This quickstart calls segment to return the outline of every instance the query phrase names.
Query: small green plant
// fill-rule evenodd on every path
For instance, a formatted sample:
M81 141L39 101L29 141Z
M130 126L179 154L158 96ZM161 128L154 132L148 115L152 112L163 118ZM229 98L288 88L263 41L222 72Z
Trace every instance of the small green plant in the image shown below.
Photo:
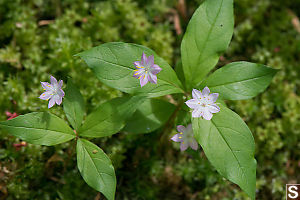
M78 168L85 182L96 190L103 193L107 199L111 200L115 199L116 179L114 168L108 156L96 145L84 138L96 138L110 136L124 129L129 132L147 133L157 129L165 124L172 114L178 115L178 110L186 111L187 119L185 124L178 124L177 129L179 133L172 137L173 141L181 143L180 147L183 152L189 147L197 151L199 143L211 163L222 176L236 184L249 195L251 199L255 199L256 171L256 161L254 157L254 150L255 144L251 131L240 117L226 106L224 100L240 100L252 98L266 89L277 71L264 65L246 62L233 62L209 74L218 62L220 54L226 50L232 37L234 27L233 6L233 0L206 0L198 8L190 21L181 44L182 70L175 72L170 65L149 48L140 45L120 42L106 43L78 54L86 63L100 81L109 86L128 94L123 97L112 99L102 104L84 119L85 109L84 99L72 80L68 80L65 93L62 89L62 81L57 82L55 78L51 76L51 83L42 82L42 86L46 91L39 97L44 100L49 100L49 109L56 103L60 105L63 98L63 108L70 125L60 118L47 112L35 112L22 115L8 121L0 122L0 126L11 134L33 144L46 145L55 145L75 139L77 143L77 158ZM176 103L172 104L157 98L166 95L173 95ZM188 107L193 110L190 116Z

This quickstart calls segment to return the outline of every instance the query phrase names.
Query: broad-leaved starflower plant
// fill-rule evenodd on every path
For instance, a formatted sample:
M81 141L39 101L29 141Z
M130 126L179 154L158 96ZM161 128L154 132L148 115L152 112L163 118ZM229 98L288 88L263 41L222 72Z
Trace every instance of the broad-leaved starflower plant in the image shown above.
M115 172L111 161L101 148L82 137L96 138L110 136L123 130L130 133L147 133L157 130L165 124L170 127L175 120L179 124L190 124L186 127L181 125L177 126L178 133L170 139L176 142L180 142L181 151L191 148L197 150L200 144L207 158L219 173L230 181L238 185L254 200L256 192L256 175L255 144L251 131L241 117L225 105L216 103L219 96L224 100L240 100L252 98L265 90L271 82L276 70L262 64L253 63L242 61L230 63L210 73L218 62L220 54L226 50L233 35L234 25L233 0L204 0L192 17L182 40L181 49L181 65L175 70L162 58L152 50L142 45L120 42L114 42L106 43L77 54L83 59L96 76L103 84L129 94L124 96L110 100L102 104L85 118L85 104L79 89L69 79L65 90L66 96L62 90L63 80L58 81L51 75L51 83L41 82L45 91L39 98L43 100L50 100L48 105L49 109L56 104L60 105L64 97L63 108L67 118L70 123L66 124L64 120L48 112L35 112L22 115L7 121L0 122L0 126L11 134L29 143L49 146L63 143L75 139L77 156L77 165L80 173L88 185L100 192L109 200L115 200L116 182ZM191 116L182 105L191 90L193 98L185 102L187 106L193 110ZM192 88L204 88L202 91ZM167 95L169 98L157 98ZM169 134L167 130L161 134ZM152 83L145 87L148 82ZM133 63L135 68L133 72Z

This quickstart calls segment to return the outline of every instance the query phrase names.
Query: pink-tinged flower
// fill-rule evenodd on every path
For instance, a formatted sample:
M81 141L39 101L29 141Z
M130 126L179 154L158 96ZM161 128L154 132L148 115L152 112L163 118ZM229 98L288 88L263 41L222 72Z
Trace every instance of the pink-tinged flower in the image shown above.
M173 136L171 139L172 140L176 142L181 142L180 147L181 151L185 151L188 147L190 147L195 150L199 149L198 148L198 144L194 137L192 126L192 124L190 124L185 128L184 126L180 125L177 126L177 130L179 133Z
M142 55L141 61L138 61L134 62L134 64L136 68L136 70L134 70L134 74L133 77L140 79L140 83L141 87L142 87L148 83L148 81L152 83L157 84L157 77L156 75L162 70L158 65L154 64L154 57L155 56L151 55L147 58L146 54L144 52Z
M57 80L52 76L50 76L51 84L50 84L47 82L41 82L41 84L45 92L41 94L39 98L43 100L49 100L48 108L51 108L55 103L58 105L60 105L62 103L62 99L64 96L65 95L63 90L61 89L63 84L63 82L61 79L58 83Z
M216 113L220 111L219 105L218 107L216 103L215 103L219 95L218 93L214 93L210 94L209 95L210 91L208 87L205 87L202 92L195 89L193 89L192 93L193 99L191 99L185 102L187 106L193 109L192 116L193 117L195 118L202 117L207 120L211 120L213 113Z

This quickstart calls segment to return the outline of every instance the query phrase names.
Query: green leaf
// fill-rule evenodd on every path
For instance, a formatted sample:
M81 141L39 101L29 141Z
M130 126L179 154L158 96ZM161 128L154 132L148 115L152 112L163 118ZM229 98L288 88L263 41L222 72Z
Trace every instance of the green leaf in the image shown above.
M255 145L252 133L242 119L235 113L221 104L219 104L221 110L213 116L212 120L207 120L200 118L192 118L193 129L196 139L202 147L208 159L211 163L221 175L239 186L253 199L255 199L256 175L256 161L254 157Z
M190 21L183 39L181 46L182 62L185 75L186 83L188 89L191 89L197 85L198 85L209 72L217 63L219 58L220 53L224 52L227 48L232 37L234 25L233 4L233 0L205 0L195 12Z
M73 131L65 122L65 121L54 115L49 113L43 112L34 112L29 114L21 115L11 120L0 122L0 127L7 131L11 134L27 142L34 144L45 145L49 146L58 144L63 143L72 139L76 137Z
M116 178L114 168L108 156L99 147L92 143L84 139L78 139L77 144L77 160L78 168L83 178L88 185L98 191L103 193L105 197L109 200L115 200L116 182Z
M113 42L111 43L107 43L80 53L76 55L81 57L94 72L98 79L109 86L124 92L136 95L142 95L150 97L155 97L175 93L182 93L181 84L176 75L176 74L166 61L165 61L149 48L140 45L118 42ZM162 68L162 71L157 76L158 79L157 84L148 83L143 87L140 86L139 80L133 77L133 75L135 68L133 63L136 61L140 61L143 51L147 56L154 55L154 62Z
M175 66L175 71L179 79L184 86L186 85L185 82L184 72L183 69L182 62L181 60L177 62Z
M63 107L68 120L74 129L76 130L80 127L83 120L84 114L85 109L84 100L79 90L73 83L71 79L69 79L65 91L65 95L63 103Z
M149 133L157 129L167 122L167 121L175 110L176 107L172 104L168 102L162 100L156 99L148 99L142 103L138 108L131 118L128 120L124 129L126 131L133 133Z
M251 98L264 91L268 87L277 71L276 69L273 69L261 64L252 63L246 62L233 62L217 70L206 79L200 86L208 86L212 92L216 92L220 94L220 98L230 100L236 100L247 99Z
M109 136L116 133L122 129L125 125L126 120L135 112L138 107L145 99L145 97L137 96L131 97L122 97L113 99L102 104L97 108L94 112L87 116L85 123L80 127L78 131L78 135L88 137L102 137Z

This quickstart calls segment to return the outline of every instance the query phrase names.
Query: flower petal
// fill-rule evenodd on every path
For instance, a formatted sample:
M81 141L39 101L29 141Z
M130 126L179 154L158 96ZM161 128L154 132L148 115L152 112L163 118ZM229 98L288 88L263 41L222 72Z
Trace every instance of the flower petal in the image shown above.
M195 99L191 99L185 102L185 104L189 107L193 109L195 109L199 107L200 105L199 103L198 105L199 101Z
M148 57L147 64L150 68L153 64L154 66L154 57L155 56L151 55Z
M197 90L198 89L193 89L192 92L192 97L195 99L201 99L203 97L201 91Z
M145 66L147 63L147 57L145 53L143 52L141 60L141 65Z
M202 91L202 95L205 97L209 95L210 91L208 87L206 86Z
M216 101L219 96L219 94L217 93L213 93L208 96L208 100L214 103L215 101L216 103Z
M203 110L199 108L197 109L195 109L192 113L192 117L194 118L198 118L202 116L203 116Z
M63 80L60 80L58 84L58 87L61 88L63 84Z
M197 150L198 148L198 144L196 140L194 139L193 139L189 142L189 146L194 150Z
M150 65L151 73L155 75L157 74L162 70L158 65L154 64L151 66Z
M177 131L182 133L185 132L185 127L182 125L178 125L177 127Z
M58 96L60 95L56 95L52 98L54 98L57 105L60 105L62 102L62 97Z
M148 78L151 83L157 84L157 76L153 74L150 72L148 74Z
M140 78L140 83L141 87L142 87L148 83L148 76L145 75L147 74L143 74Z
M41 84L44 90L45 88L46 92L48 90L53 90L53 88L51 84L47 82L41 82Z
M61 89L59 89L57 93L61 98L65 96L65 94L63 90Z
M136 66L141 66L141 62L139 61L135 61L134 64Z
M218 113L220 110L219 106L215 105L217 104L213 104L211 105L207 105L207 110L208 108L209 112L214 113Z
M57 86L58 83L55 77L51 76L50 77L51 84L53 87Z
M182 142L183 140L182 141L182 136L179 134L174 135L171 139L172 140L175 142Z
M181 142L180 147L181 151L185 151L188 147L190 145L186 142Z
M42 93L39 98L43 100L47 100L52 97L52 91L47 91L43 93Z
M209 113L209 109L207 107L205 110L204 108L203 117L203 118L207 120L212 120L210 119L214 116L213 115L210 111Z
M55 99L52 97L49 102L48 107L49 108L53 107L55 103Z

